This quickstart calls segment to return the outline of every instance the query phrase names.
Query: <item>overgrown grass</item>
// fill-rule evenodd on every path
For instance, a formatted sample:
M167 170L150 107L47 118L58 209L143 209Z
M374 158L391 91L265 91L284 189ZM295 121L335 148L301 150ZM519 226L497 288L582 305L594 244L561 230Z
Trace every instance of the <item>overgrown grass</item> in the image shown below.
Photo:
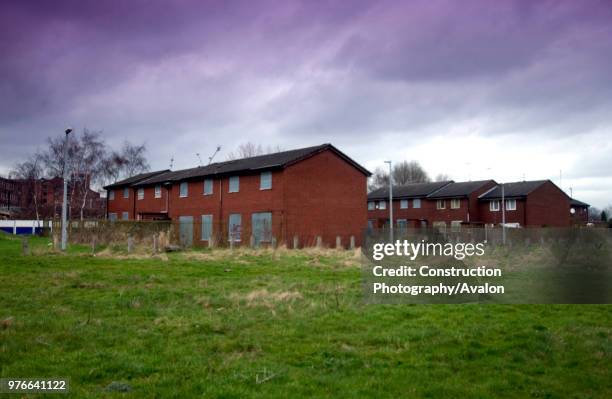
M611 357L612 306L546 306L458 305L378 306L361 304L360 269L352 254L279 251L275 253L241 251L177 253L154 259L89 255L87 247L73 247L68 255L46 254L47 240L32 240L33 256L21 256L21 241L0 236L0 376L5 377L71 377L71 397L279 397L359 397L464 398L471 397L612 398Z

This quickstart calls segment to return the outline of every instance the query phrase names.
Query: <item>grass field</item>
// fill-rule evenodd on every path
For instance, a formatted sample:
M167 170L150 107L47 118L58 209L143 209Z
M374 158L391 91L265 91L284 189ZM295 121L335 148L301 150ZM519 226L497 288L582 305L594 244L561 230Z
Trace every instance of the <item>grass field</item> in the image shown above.
M524 305L362 305L358 257L351 253L288 251L269 252L229 251L174 253L157 257L90 256L86 248L72 248L69 255L46 254L47 240L32 240L34 256L21 256L21 242L0 235L0 376L5 377L71 377L71 397L225 397L296 397L523 398L612 398L612 306Z

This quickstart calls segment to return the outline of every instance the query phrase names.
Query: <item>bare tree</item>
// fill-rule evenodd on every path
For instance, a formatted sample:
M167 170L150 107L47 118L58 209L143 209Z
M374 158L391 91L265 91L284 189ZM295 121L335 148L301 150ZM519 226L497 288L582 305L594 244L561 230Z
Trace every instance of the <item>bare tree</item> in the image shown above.
M72 190L77 192L77 197L80 202L80 219L84 220L84 212L91 189L91 183L96 184L103 182L104 162L106 158L106 145L103 140L100 132L95 132L85 129L83 133L77 141L77 151L73 154L72 165Z
M120 151L113 151L102 161L101 170L101 180L104 182L113 182L141 173L148 171L150 167L146 158L146 146L144 143L139 145L134 145L126 141Z
M440 173L435 177L434 181L438 182L449 181L450 179L448 175L444 173Z
M274 147L270 146L263 148L261 144L255 144L251 142L245 142L247 143L240 144L235 151L230 152L226 155L227 160L233 160L252 157L262 155L269 154L282 151L279 146Z
M392 172L394 185L403 185L413 183L418 183L429 182L430 178L426 172L417 161L403 161L393 165L393 169ZM375 169L368 185L370 192L381 187L387 186L389 181L388 172L383 168L379 167Z

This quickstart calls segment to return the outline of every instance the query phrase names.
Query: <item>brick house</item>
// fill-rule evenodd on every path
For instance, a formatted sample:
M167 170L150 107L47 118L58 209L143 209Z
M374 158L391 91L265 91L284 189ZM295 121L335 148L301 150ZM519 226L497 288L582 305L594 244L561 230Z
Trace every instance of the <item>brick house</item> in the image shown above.
M252 235L256 242L268 242L274 236L278 242L292 246L293 237L297 235L300 245L313 245L319 235L325 245L334 246L338 235L346 247L352 235L360 245L362 234L367 222L367 178L372 174L329 143L317 146L218 163L184 170L152 172L149 176L141 175L107 186L108 219L144 220L149 219L168 219L179 222L181 238L185 244L207 244L210 240L244 242L249 243Z
M482 224L481 216L479 210L479 196L494 187L498 184L493 180L481 180L483 181L452 182L427 196L427 200L435 203L435 212L431 213L432 222L432 226L459 228L462 225L466 225L470 224L475 225Z
M423 183L417 183L405 185L393 186L393 210L395 222L400 226L415 227L423 226L424 227L432 222L431 216L434 212L435 206L431 201L427 201L427 196L444 187L451 183L451 181L441 181L443 182ZM389 220L389 192L388 187L383 187L368 193L368 228L382 228L388 226Z
M589 209L590 205L581 201L574 199L570 199L570 213L572 221L572 224L577 225L584 225L589 222Z
M426 183L411 184L402 186L394 186L394 218L397 227L445 227L458 228L464 225L481 226L485 224L497 225L502 223L501 200L501 186L493 180L481 180L483 181ZM506 207L506 225L523 226L547 226L564 227L574 225L585 225L588 221L588 204L572 199L549 180L504 183L504 196ZM388 225L389 218L388 199L388 188L381 188L368 194L368 228L380 228ZM414 206L415 199L418 206Z
M429 183L418 183L399 186L394 186L393 199L395 225L399 228L405 227L458 226L464 224L473 224L478 223L478 196L496 185L494 180L479 181L461 182L448 181ZM368 194L368 213L369 227L379 228L387 225L389 219L388 200L389 196L388 188L381 188Z
M527 181L504 183L503 187L505 203L505 218L507 224L519 226L564 227L568 227L578 220L571 215L572 199L550 180L539 180L537 181ZM480 203L480 215L484 223L491 224L498 224L502 222L501 202L502 194L502 184L497 186L483 194L479 197ZM582 203L581 209L588 208L587 204ZM588 219L588 209L586 213Z

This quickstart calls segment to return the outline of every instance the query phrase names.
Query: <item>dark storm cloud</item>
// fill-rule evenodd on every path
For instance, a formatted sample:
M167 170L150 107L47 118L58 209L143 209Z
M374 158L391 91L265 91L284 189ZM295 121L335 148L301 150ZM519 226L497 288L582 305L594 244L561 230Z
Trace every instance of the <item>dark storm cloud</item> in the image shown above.
M608 71L612 61L612 3L605 1L505 1L383 1L287 1L228 2L136 1L108 1L2 2L0 15L0 136L3 142L0 169L7 169L20 157L41 145L45 137L61 132L66 124L103 130L113 145L125 140L148 141L152 166L165 168L173 155L179 168L194 164L195 152L210 153L218 143L228 149L247 140L288 148L331 140L365 163L380 160L371 155L373 136L380 143L399 143L398 149L455 132L469 132L485 137L513 137L519 151L521 142L539 146L570 137L605 137L612 128L612 76ZM602 177L601 162L581 162L573 171L577 178ZM559 159L588 157L564 140L555 146Z

